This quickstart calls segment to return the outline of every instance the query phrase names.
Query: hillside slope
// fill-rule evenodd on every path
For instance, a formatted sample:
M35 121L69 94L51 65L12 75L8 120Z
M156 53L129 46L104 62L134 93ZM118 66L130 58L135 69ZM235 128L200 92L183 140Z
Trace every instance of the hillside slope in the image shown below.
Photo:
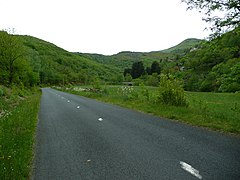
M71 83L86 83L92 81L96 77L105 80L109 79L116 74L120 73L120 69L109 64L105 65L92 60L86 57L80 56L60 48L55 45L37 38L29 36L19 36L25 47L26 48L27 56L26 56L31 64L35 72L39 72L40 78L41 83L48 84Z
M203 41L203 40L192 38L188 38L190 39L187 39L183 41L177 45L167 49L160 51L166 53L170 53L182 55L187 53L188 52L192 49L198 47Z
M122 70L126 68L130 68L133 63L139 61L143 61L145 67L150 66L154 61L161 62L169 62L177 60L177 56L180 56L187 52L188 52L193 48L200 44L203 40L195 39L186 39L186 40L177 45L166 50L159 51L145 52L132 52L128 51L120 52L120 53L109 56L107 56L99 54L79 53L78 53L80 56L88 58L102 64L110 64L120 68Z
M184 72L185 82L185 89L191 91L208 91L229 92L233 92L240 91L240 28L236 28L235 30L231 31L212 41L206 43L202 45L202 47L195 51L191 52L181 59L181 63L183 64L185 70Z

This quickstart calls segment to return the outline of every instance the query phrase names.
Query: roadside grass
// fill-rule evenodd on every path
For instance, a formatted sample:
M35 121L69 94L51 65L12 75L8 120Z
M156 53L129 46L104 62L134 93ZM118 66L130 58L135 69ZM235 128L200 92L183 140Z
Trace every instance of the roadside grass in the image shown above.
M87 97L96 99L101 101L110 103L133 109L139 111L155 115L162 117L179 121L196 126L204 127L210 129L220 131L225 133L229 133L240 134L240 93L214 93L192 92L185 92L187 99L188 103L188 107L179 107L173 106L163 105L157 102L158 88L154 87L138 86L130 88L132 90L126 90L125 94L122 86L103 86L102 91L98 92L87 91L77 90L78 87L74 87L68 88L57 88L60 90ZM82 89L91 87L89 86L81 86Z
M4 87L0 87L2 89L4 89L5 93L0 100L0 108L1 112L0 121L0 179L20 179L29 179L30 174L32 166L33 150L37 120L37 116L39 108L40 96L41 94L39 90L28 90L24 89L20 90L16 88L9 89Z

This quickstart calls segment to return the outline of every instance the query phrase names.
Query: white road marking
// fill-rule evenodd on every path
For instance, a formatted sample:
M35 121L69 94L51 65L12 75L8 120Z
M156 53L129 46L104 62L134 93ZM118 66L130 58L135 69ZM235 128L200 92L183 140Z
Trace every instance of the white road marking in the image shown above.
M100 121L100 122L104 120L101 118L99 118L98 121Z
M195 169L190 165L182 161L180 161L181 167L183 169L191 174L199 179L202 179L202 177L199 173L199 171Z
M71 100L66 101L69 103L70 101Z
M81 106L77 106L78 110L80 107Z

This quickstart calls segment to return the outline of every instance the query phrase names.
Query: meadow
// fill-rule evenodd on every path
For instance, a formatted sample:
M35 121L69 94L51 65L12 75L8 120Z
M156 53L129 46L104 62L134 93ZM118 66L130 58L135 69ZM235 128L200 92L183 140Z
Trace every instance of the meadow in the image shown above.
M11 89L5 88L7 87L0 86L1 95L0 100L0 179L29 179L32 167L33 153L35 138L35 134L37 122L37 116L39 109L40 97L41 93L38 89L32 90L22 90L18 88L14 87Z
M158 93L159 89L157 87L137 86L132 87L130 86L101 86L100 90L96 91L89 86L80 86L82 87L58 88L58 89L69 92L75 94L87 97L92 98L105 102L114 104L161 117L190 124L195 126L204 127L212 130L216 130L221 132L226 133L240 134L240 93L226 93L192 92L185 92L187 100L188 106L174 106L164 105L158 102Z

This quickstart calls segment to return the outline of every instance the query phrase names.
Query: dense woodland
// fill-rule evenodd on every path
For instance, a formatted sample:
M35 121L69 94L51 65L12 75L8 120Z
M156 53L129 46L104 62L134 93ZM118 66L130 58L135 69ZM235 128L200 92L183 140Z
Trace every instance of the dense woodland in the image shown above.
M182 72L185 83L185 89L191 91L205 91L228 92L234 92L240 90L240 28L237 28L231 32L225 34L212 41L204 43L201 48L186 55L180 61L184 67L184 71Z
M0 83L4 85L19 84L26 86L45 85L63 85L71 83L74 84L87 84L94 81L98 78L106 81L112 78L115 73L120 74L119 69L113 66L100 64L94 61L89 59L64 50L52 44L30 36L20 36L8 34L7 32L1 31L0 34Z
M206 41L194 39L188 39L176 46L166 50L146 53L136 52L122 52L111 56L107 56L96 54L72 53L64 50L48 42L29 36L12 35L4 31L0 31L0 84L8 86L13 85L28 86L51 85L84 84L92 84L99 80L103 83L116 84L120 84L124 81L132 81L137 85L141 83L152 86L159 86L160 74L170 74L177 78L183 80L185 90L192 91L236 92L240 90L240 31L237 27L236 29L210 41Z
M177 78L184 79L184 86L185 90L192 91L217 92L235 92L240 90L240 29L237 28L233 31L225 34L211 41L203 41L193 48L186 54L176 54L176 58L172 61L169 62L160 60L159 62L154 61L150 67L143 67L143 63L141 62L134 63L132 67L124 70L124 74L129 80L129 73L133 79L140 78L149 85L158 85L159 82L156 81L160 79L160 77L156 75L162 72L166 74L172 74Z

